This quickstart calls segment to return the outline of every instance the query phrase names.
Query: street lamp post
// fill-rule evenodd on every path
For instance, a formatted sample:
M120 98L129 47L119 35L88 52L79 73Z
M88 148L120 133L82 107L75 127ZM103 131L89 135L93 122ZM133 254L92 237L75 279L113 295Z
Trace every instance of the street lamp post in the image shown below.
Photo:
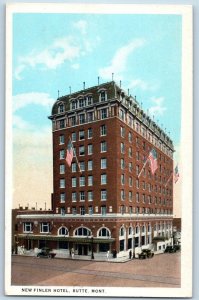
M15 254L18 254L18 243L19 245L18 237L19 236L15 235Z
M94 259L93 246L93 236L91 236L91 259Z

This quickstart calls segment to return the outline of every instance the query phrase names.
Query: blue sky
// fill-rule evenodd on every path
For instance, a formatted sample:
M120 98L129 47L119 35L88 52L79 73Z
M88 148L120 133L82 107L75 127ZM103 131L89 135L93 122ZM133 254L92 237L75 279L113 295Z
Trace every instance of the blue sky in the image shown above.
M122 86L125 90L129 89L131 94L141 103L145 111L149 111L162 128L166 128L174 142L174 146L178 151L180 144L181 87L181 60L182 20L180 15L139 15L127 14L123 15L115 14L53 14L15 13L13 17L13 103L13 153L14 163L13 176L14 180L13 201L13 206L24 205L44 207L44 202L50 209L50 195L52 191L52 142L51 121L47 118L51 113L51 108L57 97L59 89L61 95L68 94L70 85L73 92L82 90L84 80L87 87L97 85L97 77L100 76L100 83L110 81L113 73L115 82L122 81Z
M14 15L13 30L13 100L15 104L14 121L14 127L27 126L34 131L50 125L50 121L46 118L50 113L51 106L57 97L57 90L60 90L60 95L69 94L69 85L74 92L82 88L84 80L87 87L97 84L97 77L100 76L100 82L105 82L111 80L111 75L114 71L114 79L118 82L122 79L122 86L126 91L129 87L131 95L136 95L138 102L142 102L143 108L151 113L163 128L167 128L167 132L170 132L175 144L179 144L180 124L181 78L181 16L175 15L128 15L49 14L18 13ZM17 106L21 100L21 106Z

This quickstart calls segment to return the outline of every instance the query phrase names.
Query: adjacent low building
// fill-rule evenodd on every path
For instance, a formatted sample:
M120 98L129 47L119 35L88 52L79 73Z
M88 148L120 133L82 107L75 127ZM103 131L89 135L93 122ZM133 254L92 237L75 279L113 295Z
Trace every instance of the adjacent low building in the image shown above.
M34 211L30 213L21 211L16 215L17 237L18 243L28 249L39 249L43 247L49 247L62 256L69 256L72 248L77 255L101 256L105 256L108 250L119 256L127 255L130 250L135 254L143 248L152 248L156 251L163 251L166 246L172 243L173 225L173 181L169 179L173 171L173 157L174 147L170 138L142 109L136 99L127 93L113 81L89 88L58 98L52 108L52 113L49 118L52 122L53 150L53 181L52 210L44 213ZM153 175L149 163L145 163L152 149L156 150L158 167ZM70 140L72 142L74 154L71 166L66 163L67 147Z

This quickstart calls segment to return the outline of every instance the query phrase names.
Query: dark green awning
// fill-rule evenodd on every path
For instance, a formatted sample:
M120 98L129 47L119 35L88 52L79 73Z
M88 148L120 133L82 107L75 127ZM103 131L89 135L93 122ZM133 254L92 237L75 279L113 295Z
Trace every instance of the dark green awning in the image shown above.
M18 239L37 240L42 240L59 241L63 241L79 243L85 244L89 244L94 243L94 244L101 243L99 244L107 243L111 243L115 241L115 239L113 238L98 238L94 237L93 239L89 237L88 238L82 237L75 237L61 236L43 235L17 235Z

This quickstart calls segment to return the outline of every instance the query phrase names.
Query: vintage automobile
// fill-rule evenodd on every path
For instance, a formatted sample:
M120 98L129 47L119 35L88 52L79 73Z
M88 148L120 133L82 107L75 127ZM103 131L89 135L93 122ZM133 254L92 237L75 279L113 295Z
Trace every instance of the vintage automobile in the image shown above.
M56 255L56 253L50 252L50 249L48 248L42 248L41 250L37 255L38 258L54 258Z
M164 252L167 253L175 253L176 252L176 248L172 246L167 246Z
M138 258L141 259L152 258L154 256L154 252L152 250L148 249L143 249L141 253L139 255L138 253Z

